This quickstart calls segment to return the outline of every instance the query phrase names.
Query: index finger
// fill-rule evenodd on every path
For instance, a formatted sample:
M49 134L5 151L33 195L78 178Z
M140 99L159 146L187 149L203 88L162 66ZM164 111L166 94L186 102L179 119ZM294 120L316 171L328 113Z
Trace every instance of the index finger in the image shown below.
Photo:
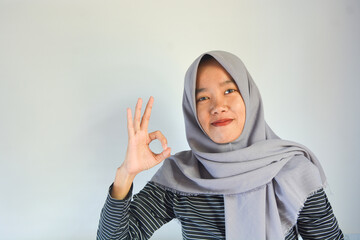
M146 130L147 131L148 126L151 114L152 106L153 106L154 98L151 96L146 106L145 111L142 118L141 123L141 128L142 130Z

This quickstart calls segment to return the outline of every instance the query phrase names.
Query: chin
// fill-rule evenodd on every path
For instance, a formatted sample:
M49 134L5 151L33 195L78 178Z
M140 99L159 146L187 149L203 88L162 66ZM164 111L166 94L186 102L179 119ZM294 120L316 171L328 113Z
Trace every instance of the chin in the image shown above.
M215 138L211 138L212 141L218 144L225 144L230 143L236 140L237 139L236 137L232 138L227 137L221 138L217 137Z

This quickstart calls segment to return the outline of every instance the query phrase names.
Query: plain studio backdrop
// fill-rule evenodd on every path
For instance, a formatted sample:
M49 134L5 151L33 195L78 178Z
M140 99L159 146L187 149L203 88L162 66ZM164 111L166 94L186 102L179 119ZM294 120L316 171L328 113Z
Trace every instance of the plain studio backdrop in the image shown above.
M181 104L184 73L190 64L202 52L219 49L232 52L242 59L258 86L263 98L266 121L280 137L302 143L311 149L320 160L327 174L329 186L326 190L341 227L350 239L358 239L360 231L360 187L360 145L360 78L360 1L341 0L271 1L230 1L200 0L164 1L82 0L78 1L0 0L0 238L5 240L16 239L52 240L69 239L78 240L95 239L100 213L117 168L123 162L127 144L126 107L134 107L138 96L146 99L153 95L155 100L150 126L151 131L160 130L165 134L173 153L187 149ZM155 233L153 239L181 239L181 227L177 221L172 221ZM157 167L137 176L134 183L134 192L138 192L156 171ZM153 150L160 151L159 144L152 144Z

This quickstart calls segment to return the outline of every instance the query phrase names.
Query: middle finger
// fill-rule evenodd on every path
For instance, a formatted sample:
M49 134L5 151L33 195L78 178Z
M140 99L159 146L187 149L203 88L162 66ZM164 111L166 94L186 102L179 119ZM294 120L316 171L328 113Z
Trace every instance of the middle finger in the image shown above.
M147 104L141 121L141 125L140 126L142 130L147 131L148 126L151 114L152 107L154 100L155 99L151 96Z

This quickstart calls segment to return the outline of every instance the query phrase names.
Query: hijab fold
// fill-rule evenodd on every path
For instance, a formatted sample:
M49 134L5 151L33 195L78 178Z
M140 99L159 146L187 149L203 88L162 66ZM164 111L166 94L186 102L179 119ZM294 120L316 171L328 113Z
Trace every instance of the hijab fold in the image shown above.
M265 122L262 100L258 89L241 60L233 54L222 51L212 51L203 54L196 59L189 68L185 76L183 100L183 109L187 139L191 150L177 153L164 161L162 166L150 181L180 194L196 195L201 194L222 194L224 198L226 240L242 239L247 240L284 239L289 230L296 224L297 218L307 198L312 194L324 186L326 179L322 167L313 153L303 145L293 142L280 139ZM246 110L245 126L239 138L228 144L218 144L212 141L203 130L197 118L195 94L197 69L201 59L206 55L210 55L221 64L226 71L230 74L237 85L245 104Z

